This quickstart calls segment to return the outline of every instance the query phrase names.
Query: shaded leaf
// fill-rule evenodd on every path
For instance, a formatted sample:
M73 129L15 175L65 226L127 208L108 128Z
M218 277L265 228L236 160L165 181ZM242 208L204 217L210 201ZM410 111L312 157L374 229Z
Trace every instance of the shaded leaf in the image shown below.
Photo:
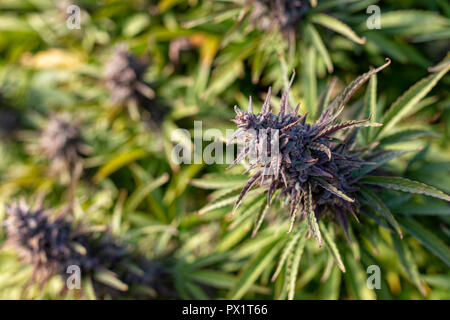
M311 38L313 45L324 61L324 62L327 67L329 73L333 72L333 65L331 61L331 59L325 46L319 34L312 24L308 24L306 27L306 31L309 37Z
M396 251L400 260L408 275L411 280L417 287L423 296L425 296L426 292L419 274L418 268L409 249L405 243L396 235L392 233L391 237Z
M379 197L368 189L369 188L361 187L360 191L363 195L370 203L372 206L372 208L378 208L377 212L381 213L381 214L394 228L400 236L401 237L403 237L400 227L398 223L393 215L389 209Z
M426 229L414 220L410 218L404 218L398 217L398 220L401 226L410 234L420 242L433 253L437 256L449 266L450 266L450 250L448 246L437 237L433 233Z

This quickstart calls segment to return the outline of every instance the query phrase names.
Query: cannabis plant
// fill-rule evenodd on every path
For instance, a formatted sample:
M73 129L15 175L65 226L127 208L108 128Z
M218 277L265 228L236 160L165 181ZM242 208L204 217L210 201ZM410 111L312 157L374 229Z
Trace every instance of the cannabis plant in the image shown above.
M247 1L246 6L241 14L241 18L248 11L250 11L249 16L250 21L254 26L263 31L269 31L274 28L276 28L282 31L295 34L296 26L299 21L306 12L307 12L311 5L316 6L315 2L311 3L308 1L291 1L287 0L275 1L269 1L260 0L256 1Z
M88 148L81 137L80 126L78 123L71 123L67 117L52 115L42 132L39 143L40 143L40 148L48 160L52 171L58 174L63 173L77 176L81 174L82 166L82 157L88 154Z
M417 233L418 224L395 215L380 195L386 188L414 194L421 194L450 202L450 196L431 186L395 175L385 163L414 150L397 150L385 148L394 137L404 141L410 138L409 131L394 133L393 128L436 83L450 68L447 62L440 70L419 82L398 99L382 117L375 106L376 74L390 64L389 60L385 65L371 70L353 81L329 104L332 88L328 88L322 97L316 122L307 122L307 114L298 115L299 105L293 111L289 102L289 92L293 78L281 98L277 114L271 110L270 89L259 113L254 113L254 105L250 98L247 112L235 107L237 129L229 141L236 139L243 145L231 167L247 158L246 171L251 173L247 182L233 183L231 179L227 185L232 191L219 193L217 200L201 210L202 214L235 202L232 213L236 212L247 196L251 197L236 219L240 221L231 224L232 229L247 219L254 220L253 236L255 236L268 212L275 211L270 224L284 219L289 221L289 228L278 227L290 234L287 238L278 234L278 243L271 247L269 251L272 258L276 256L279 249L282 254L272 279L276 280L287 263L284 288L288 288L290 299L294 297L298 267L305 245L305 237L314 236L320 248L324 242L335 262L343 272L347 271L332 235L327 224L329 220L337 222L342 228L350 246L359 241L353 234L351 225L353 219L364 234L366 224L372 226L371 219L381 227L390 231L395 246L411 278L424 294L424 289L416 269L403 260L406 250L400 239L403 235L402 227L429 248L429 243ZM364 108L361 113L369 114L368 119L344 121L338 119L354 94L368 79L372 79ZM448 264L449 256L444 244L439 240L435 239L444 253L430 249ZM237 286L232 292L232 298L240 298L246 289ZM275 198L286 204L288 208L276 207ZM208 187L208 182L199 180L194 185ZM216 178L210 184L219 185ZM301 220L295 228L295 219ZM381 123L372 122L373 117Z
M250 68L249 76L255 84L263 84L272 83L276 91L283 85L278 75L288 69L301 66L302 75L309 83L302 88L311 107L317 104L312 94L318 90L316 76L323 78L327 72L351 72L353 76L366 70L368 64L381 64L385 56L390 56L400 65L417 66L423 69L441 59L446 53L443 35L450 22L445 15L445 6L430 4L428 10L407 10L390 3L391 7L384 3L353 1L258 1L235 0L218 2L214 5L199 1L182 25L192 31L213 30L213 26L218 24L224 31L219 39L213 32L210 36L218 42L209 87L205 94L209 99L225 95L229 86L238 82L246 72L246 68ZM374 19L380 23L375 26L370 25ZM428 26L418 29L418 25ZM355 63L356 59L365 63ZM280 68L279 59L283 61Z
M131 53L130 53L125 45L119 45L115 50L114 54L107 62L105 68L105 75L106 85L111 94L111 98L114 102L122 104L134 103L137 104L138 96L137 98L138 93L145 95L146 97L150 99L154 97L154 93L151 88L142 81L142 77L145 71L146 65L144 61L138 59Z
M128 49L125 44L117 46L113 55L107 62L105 66L105 80L106 86L110 93L111 101L114 103L127 106L132 117L135 119L139 117L138 105L149 111L151 116L155 121L160 122L163 118L167 110L164 110L160 103L155 100L155 93L151 87L143 80L143 76L149 63L143 59L139 59L132 53Z
M0 2L0 299L126 299L130 298L235 299L449 299L448 272L450 257L448 246L450 177L449 134L448 58L437 64L448 52L448 5L443 1L401 0L225 0L91 1L83 0L10 0ZM244 145L231 168L219 163L177 163L172 156L174 143L199 152L208 142L198 145L188 137L201 119L204 129L238 129L235 141ZM81 290L64 290L74 278L66 269L71 264L81 266ZM368 269L376 266L381 267L380 289L370 290L366 284ZM45 203L32 206L14 201L22 196L31 204L38 195L45 195ZM392 60L388 68L369 70L370 66L382 66L387 56ZM366 74L338 96L344 86L368 70ZM79 6L80 29L76 29L77 10L70 5ZM357 88L365 81L369 83L364 95ZM381 29L377 29L377 10L379 6ZM225 147L220 136L213 145ZM248 96L252 96L251 109L246 109ZM298 75L288 84L293 68ZM267 138L252 133L266 131ZM272 136L281 144L270 145Z
M5 245L15 247L24 263L29 264L33 266L32 280L43 285L53 276L58 275L66 279L71 274L66 272L70 266L76 266L80 268L83 278L93 282L91 284L97 297L131 297L138 298L163 296L167 298L174 294L170 286L170 276L161 264L148 260L140 254L121 244L109 234L104 232L96 232L80 224L75 223L68 217L68 213L63 211L52 217L49 211L43 209L41 205L31 209L23 199L20 203L15 202L6 208L8 216L4 223L7 238Z

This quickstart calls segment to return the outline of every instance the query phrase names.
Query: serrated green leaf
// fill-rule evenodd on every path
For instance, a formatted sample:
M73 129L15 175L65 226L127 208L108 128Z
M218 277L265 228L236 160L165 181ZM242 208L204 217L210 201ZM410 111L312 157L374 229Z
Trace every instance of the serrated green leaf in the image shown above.
M260 194L238 209L238 213L239 211L240 213L238 216L234 218L230 225L229 224L228 230L232 230L233 229L254 214L262 205L266 200L267 199L267 195L263 193L261 194Z
M289 300L293 300L295 293L295 288L297 280L298 269L300 264L301 257L302 257L305 245L306 240L305 236L302 236L299 240L296 245L295 251L291 252L293 256L292 261L292 263L288 269L288 271L289 271L287 276L288 280L288 298Z
M317 240L319 247L323 246L322 245L322 242L320 230L316 219L315 214L313 207L313 203L311 190L311 186L309 184L308 186L308 192L305 193L305 206L307 221L309 229L312 234Z
M288 231L282 228L281 230L268 227L270 228L265 229L258 233L258 234L255 238L251 238L247 240L237 248L233 255L235 259L247 258L248 257L253 256L255 252L258 252L271 243L275 241L282 241L286 236L282 230Z
M238 188L243 186L248 181L248 177L244 175L234 175L224 176L226 175L219 176L214 175L210 176L207 176L203 178L197 179L192 179L190 182L191 185L202 189L221 189Z
M315 119L318 119L319 117L322 113L328 106L330 102L331 96L335 87L337 81L337 77L334 77L329 84L326 89L322 94L319 101L317 109L315 113Z
M218 244L216 250L218 252L226 252L227 250L231 250L235 246L243 239L247 236L249 229L251 228L252 222L250 219L246 219L248 220L244 221L238 226L227 232L226 234L221 240Z
M377 103L377 75L373 74L370 78L368 86L366 91L364 103L365 103L365 110L366 108L365 116L367 119L370 115L373 122L377 122L380 120L380 116L378 112ZM365 135L365 140L370 142L369 138L373 135L374 129L370 128L363 131Z
M316 53L314 47L310 47L306 49L305 56L305 60L303 64L302 79L303 79L304 87L303 91L305 98L305 107L307 111L311 113L316 105L317 93L317 82L315 66L316 66L316 59L315 57Z
M408 215L440 215L444 216L446 215L450 215L450 206L444 203L442 204L406 204L402 205L395 209L395 211L401 214Z
M366 161L373 162L377 163L375 164L371 164L363 166L359 171L355 171L353 175L357 178L362 177L366 175L391 160L396 158L413 151L414 150L385 150L380 154L372 158L370 158Z
M400 39L393 39L386 35L379 32L374 31L370 31L363 34L367 37L367 45L374 46L381 52L402 64L411 63L415 64L424 68L428 66L430 62L428 60L417 48Z
M450 69L450 63L444 69L421 80L414 85L409 89L393 103L383 118L383 122L384 126L378 131L378 135L381 136L385 135L417 104L420 100L426 96L429 92L437 83Z
M333 110L338 110L339 113L342 109L347 103L358 89L368 80L369 80L372 75L377 73L387 67L391 63L390 59L386 59L387 61L386 63L374 69L373 68L369 71L359 76L355 79L342 90L335 98L328 108L328 109ZM351 124L366 123L365 121L358 121L357 120L346 122Z
M230 299L235 300L242 298L245 294L255 282L264 270L271 262L279 250L281 245L283 245L283 241L277 242L279 243L269 245L265 248L253 259L250 262L247 266L239 276L238 280L236 285L230 293L229 296Z
M330 253L337 265L341 270L341 271L345 273L346 271L345 267L342 260L341 256L334 240L331 235L328 231L326 227L323 223L324 222L319 222L319 224L323 237L325 243Z
M328 72L332 73L333 71L333 65L331 61L331 59L327 50L318 32L314 27L312 24L307 24L306 29L307 35L311 38L313 45L324 61L325 65L327 66Z
M384 146L393 144L401 142L409 141L417 139L424 137L435 137L440 136L436 133L421 129L405 129L383 137L380 141L379 146L380 147L384 147Z
M392 189L412 193L424 194L425 195L441 199L448 201L450 201L450 196L439 190L431 186L426 185L426 184L400 177L374 176L368 176L361 179L360 182L364 184L369 184L381 186Z
M198 214L204 214L211 211L225 206L234 204L238 198L240 193L240 192L239 188L238 190L234 190L230 192L210 203L209 203L204 207L199 210L198 209Z
M403 237L400 227L398 223L393 215L389 209L379 197L375 194L365 187L361 187L360 191L367 200L372 204L372 208L378 208L377 212L381 213L381 214L394 228L400 236L401 237Z
M266 201L261 205L257 215L252 233L252 237L254 237L258 231L263 221L268 209L268 202L266 197Z
M341 34L351 40L359 44L365 44L365 38L358 37L356 33L347 25L335 18L325 14L320 13L313 16L311 20L315 23L322 25L327 28Z
M273 275L271 280L272 282L276 280L280 273L288 257L291 253L299 239L305 237L308 229L306 224L302 223L297 229L295 233L290 234L290 239L286 245L284 249L278 264L276 270Z
M394 29L397 35L412 36L434 32L441 30L448 29L450 25L450 20L440 15L435 12L422 10L393 10L393 11L381 14L382 28L385 29Z

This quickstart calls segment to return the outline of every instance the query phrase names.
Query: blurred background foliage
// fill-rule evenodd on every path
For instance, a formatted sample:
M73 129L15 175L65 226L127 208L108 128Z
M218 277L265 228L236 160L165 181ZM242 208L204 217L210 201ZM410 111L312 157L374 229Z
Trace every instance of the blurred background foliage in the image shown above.
M72 216L92 226L106 227L114 236L138 249L149 259L160 261L170 270L178 298L278 299L287 297L282 275L275 283L270 282L280 250L288 238L275 210L270 211L267 221L256 237L252 237L251 203L244 204L232 221L228 217L235 198L222 198L233 188L247 180L240 168L232 168L224 178L225 164L177 164L170 159L175 142L192 147L194 140L180 134L173 142L171 134L180 127L193 133L194 121L203 120L203 129L216 128L223 131L232 127L233 105L246 106L250 94L259 109L270 85L275 103L294 68L297 73L289 98L301 104L301 113L316 114L315 107L322 93L333 77L337 78L336 88L341 89L359 75L391 58L392 64L377 77L377 110L385 110L410 87L436 70L431 69L447 57L450 46L450 6L447 1L393 0L348 0L310 1L301 19L286 31L275 27L264 31L252 22L253 2L244 0L205 1L195 0L69 1L35 0L2 0L0 6L0 222L8 216L3 206L22 196L31 203L40 196L45 196L44 206L56 211L70 205ZM335 235L347 272L340 271L330 252L307 240L294 285L295 299L450 299L449 247L450 205L440 201L388 191L382 195L409 235L400 240L375 224L351 225L358 237L349 246L340 233ZM419 149L389 163L397 174L429 184L450 194L450 76L443 76L427 95L415 102L394 129L401 133L390 137L393 149ZM22 264L15 251L5 246L0 252L0 298L96 298L88 289L63 295L59 292L64 285L60 277L54 277L42 287L29 282L32 266ZM82 158L82 172L54 172L52 162L42 149L41 135L54 115L63 116L78 124L81 136L88 149ZM146 62L139 80L154 92L154 97L136 103L112 102L104 67L120 44L125 44L131 54ZM366 267L372 264L380 265L382 272L382 290L369 290L366 286ZM72 3L81 7L81 29L67 29L68 8ZM370 4L381 8L381 29L369 30L366 24ZM365 103L364 88L352 99L352 111ZM402 142L401 132L416 138L408 143ZM7 238L0 227L0 244Z

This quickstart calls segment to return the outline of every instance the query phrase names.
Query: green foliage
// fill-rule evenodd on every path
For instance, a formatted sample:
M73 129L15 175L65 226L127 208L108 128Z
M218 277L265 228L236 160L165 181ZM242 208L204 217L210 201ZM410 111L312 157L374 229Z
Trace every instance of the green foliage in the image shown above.
M445 1L343 0L304 1L301 17L283 27L270 10L255 20L254 1L161 0L155 1L74 1L81 9L81 29L70 29L66 26L70 1L43 0L25 1L0 1L0 299L96 299L110 297L99 291L98 282L121 293L111 298L135 298L143 294L158 299L172 298L193 299L450 299L450 287L448 281L450 221L450 97L448 93L450 63L448 50L449 8ZM203 130L214 128L221 132L236 128L228 121L234 116L233 105L244 105L251 95L255 114L261 113L264 100L278 113L284 106L300 104L299 112L311 126L329 106L341 119L324 129L310 145L310 151L332 160L336 152L320 139L329 135L331 144L355 145L364 163L349 175L358 190L345 192L323 177L307 183L301 202L292 215L290 199L275 191L268 200L266 189L247 184L252 165L245 160L228 170L225 164L178 164L171 155L175 144L199 152L192 137L195 121L203 120ZM85 226L90 234L107 233L125 246L162 265L168 281L162 290L144 284L133 291L108 268L82 277L82 290L65 290L65 277L57 272L42 283L33 278L33 266L24 262L18 249L10 246L3 223L9 215L3 206L23 197L29 203L42 203L42 207ZM58 133L46 149L65 145L52 156L43 148L42 136L54 115L66 117L80 131L75 150L68 147L74 141ZM316 185L341 201L354 204L359 209L343 224L335 212L316 212L314 189ZM119 45L124 45L129 64L111 76L104 70L114 56ZM381 266L381 290L370 290L366 285L368 265ZM368 29L368 5L378 5L381 10L381 29ZM212 140L225 149L225 142L212 134L200 147L201 152ZM126 264L130 273L143 274L136 265ZM272 24L266 30L259 23L268 18ZM293 69L298 75L293 83L288 83ZM387 57L392 64L376 75L383 67ZM111 98L125 95L123 102ZM82 253L83 246L72 245ZM281 95L290 86L290 94ZM273 95L265 95L269 86ZM241 189L248 188L244 198ZM367 89L359 89L367 81Z

